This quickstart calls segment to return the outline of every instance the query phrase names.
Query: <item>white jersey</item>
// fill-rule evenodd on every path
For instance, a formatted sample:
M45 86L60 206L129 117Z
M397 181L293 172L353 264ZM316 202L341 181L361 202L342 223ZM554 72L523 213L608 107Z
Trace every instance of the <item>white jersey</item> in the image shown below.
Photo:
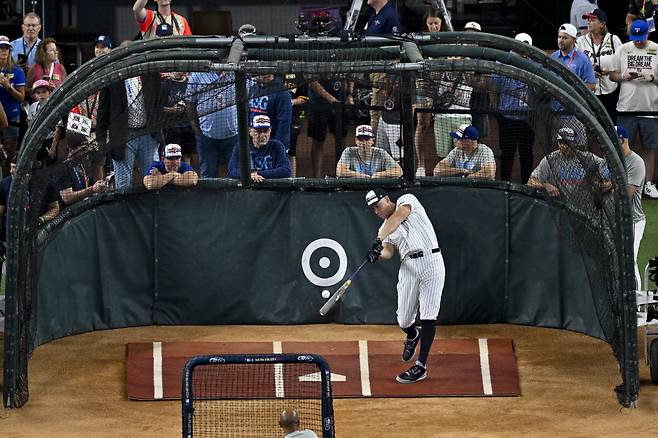
M285 435L285 438L318 438L317 434L311 430L307 429L305 429L301 431L295 431Z
M588 56L593 65L598 65L604 70L616 71L614 56L617 50L621 47L622 43L618 36L607 33L603 37L600 46L593 42L591 34L581 36L577 39L576 46ZM606 75L598 77L595 92L596 95L605 95L613 92L618 88L618 83L614 82Z
M409 205L411 208L411 212L405 221L398 227L396 231L384 239L384 243L389 243L396 247L402 260L406 257L408 253L418 250L430 251L435 248L438 248L438 240L433 226L426 213L424 208L416 197L412 194L406 194L398 198L395 206L398 208L403 205Z
M647 47L643 49L636 48L632 42L624 43L617 52L616 50L614 61L615 67L614 69L622 74L627 70L641 74L646 73L652 74L658 77L658 44L652 41L648 41ZM631 80L621 82L619 99L617 105L618 112L633 111L654 111L658 110L658 86L653 83Z

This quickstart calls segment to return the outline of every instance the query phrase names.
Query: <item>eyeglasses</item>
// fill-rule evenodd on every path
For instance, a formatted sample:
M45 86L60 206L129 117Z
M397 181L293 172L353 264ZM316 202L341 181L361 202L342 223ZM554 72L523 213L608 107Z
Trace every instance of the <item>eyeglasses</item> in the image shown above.
M24 24L22 25L28 28L36 28L41 27L41 24Z
M49 49L45 51L48 53L58 53L58 49Z

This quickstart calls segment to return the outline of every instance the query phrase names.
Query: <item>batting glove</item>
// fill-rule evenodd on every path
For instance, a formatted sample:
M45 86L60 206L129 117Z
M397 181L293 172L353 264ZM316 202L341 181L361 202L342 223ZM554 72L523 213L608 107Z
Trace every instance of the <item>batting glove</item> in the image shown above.
M376 261L381 255L381 253L383 249L383 245L381 239L377 238L369 251L366 256L369 262L372 263Z

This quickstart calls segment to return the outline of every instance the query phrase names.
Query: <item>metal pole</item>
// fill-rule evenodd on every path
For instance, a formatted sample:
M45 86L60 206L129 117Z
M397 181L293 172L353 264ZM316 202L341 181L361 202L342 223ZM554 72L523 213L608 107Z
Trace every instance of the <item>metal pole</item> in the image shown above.
M240 180L243 187L248 187L252 185L251 176L251 170L249 164L250 159L249 150L250 145L249 138L249 112L247 91L246 74L240 71L235 71L236 102L238 127L238 141L240 165L241 176Z
M401 137L404 153L402 165L403 167L403 173L405 180L411 182L415 180L415 172L416 168L415 161L415 142L413 112L411 109L413 106L413 97L416 93L415 86L415 72L411 71L403 71L400 76L400 108L410 109L402 112L401 129Z

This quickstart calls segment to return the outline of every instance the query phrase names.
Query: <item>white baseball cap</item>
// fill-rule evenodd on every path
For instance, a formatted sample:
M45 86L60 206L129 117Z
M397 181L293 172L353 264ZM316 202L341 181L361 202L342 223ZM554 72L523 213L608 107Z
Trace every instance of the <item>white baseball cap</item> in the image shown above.
M469 29L477 31L482 31L481 26L479 23L473 21L466 23L466 25L464 27L465 30L469 30Z
M266 129L271 127L271 122L269 117L265 115L255 115L252 121L252 128L257 129Z
M91 119L77 113L69 113L66 129L68 132L80 134L88 138L91 135L92 123Z
M355 137L374 137L373 130L371 126L369 125L360 125L356 127Z
M525 33L519 33L515 36L515 40L517 40L523 42L527 44L532 45L532 38L529 34Z
M558 30L559 33L562 32L567 34L573 38L576 39L578 36L578 31L575 26L569 23L565 23L560 26Z
M164 157L170 159L180 158L182 155L182 149L180 145L173 143L166 145L164 151Z

